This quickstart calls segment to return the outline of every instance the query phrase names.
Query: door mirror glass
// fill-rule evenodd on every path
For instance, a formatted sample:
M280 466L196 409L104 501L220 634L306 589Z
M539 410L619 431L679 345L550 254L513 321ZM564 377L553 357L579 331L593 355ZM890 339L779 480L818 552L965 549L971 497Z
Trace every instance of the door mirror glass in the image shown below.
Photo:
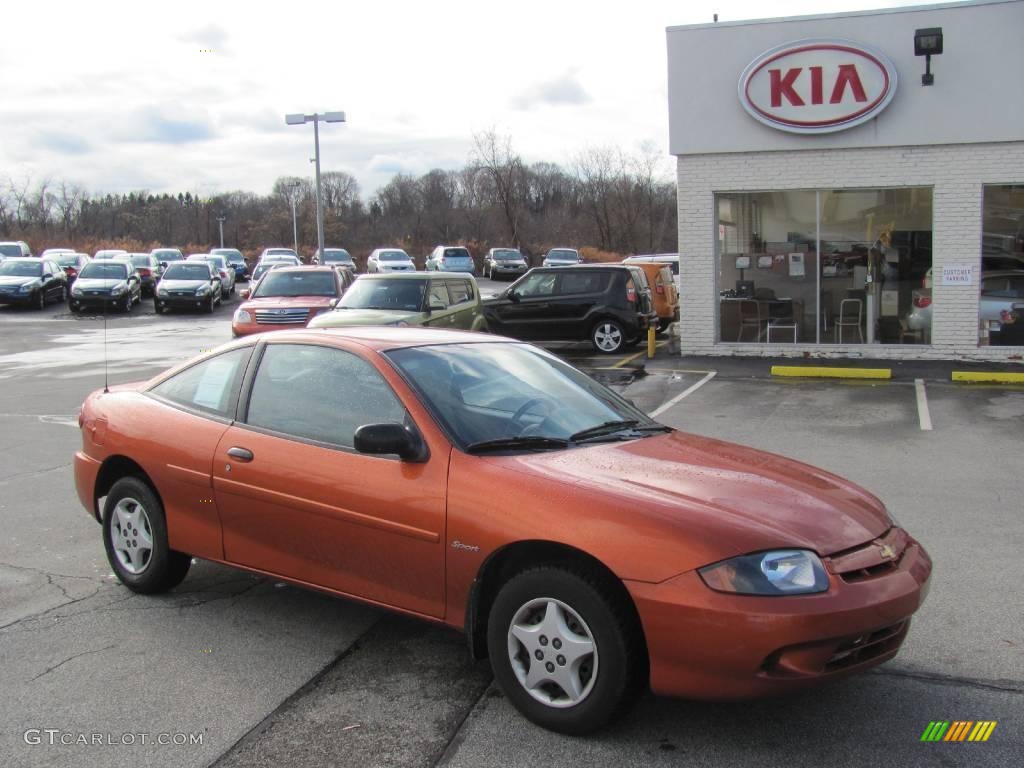
M517 303L520 299L520 297L515 290L510 288L506 293L506 297L511 301Z
M249 298L250 297L250 293L249 289L243 289L240 293L240 297L244 300ZM333 302L332 305L333 307Z

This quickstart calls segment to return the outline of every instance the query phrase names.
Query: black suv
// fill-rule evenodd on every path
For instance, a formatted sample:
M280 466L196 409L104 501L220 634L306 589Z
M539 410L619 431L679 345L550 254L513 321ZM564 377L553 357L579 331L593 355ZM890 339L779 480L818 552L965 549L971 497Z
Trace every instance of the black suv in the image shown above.
M488 327L491 332L531 341L590 341L599 353L613 354L640 340L655 315L646 282L641 269L619 264L595 264L569 267L542 267L533 269L497 296L482 301Z

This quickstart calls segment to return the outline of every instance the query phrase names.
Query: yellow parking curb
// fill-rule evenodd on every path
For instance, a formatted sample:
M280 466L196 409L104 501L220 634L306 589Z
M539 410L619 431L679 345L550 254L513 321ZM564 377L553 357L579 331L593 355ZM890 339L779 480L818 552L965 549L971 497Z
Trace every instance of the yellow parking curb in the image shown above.
M952 381L976 383L1024 383L1024 373L1007 372L965 371L952 371Z
M771 366L771 375L783 377L813 377L836 378L879 379L891 379L891 369L854 368L848 367L799 366Z

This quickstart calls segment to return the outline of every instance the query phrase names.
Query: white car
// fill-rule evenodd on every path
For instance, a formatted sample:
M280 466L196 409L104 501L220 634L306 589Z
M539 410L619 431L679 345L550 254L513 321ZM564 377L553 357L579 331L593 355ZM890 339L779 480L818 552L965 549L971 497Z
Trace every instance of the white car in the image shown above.
M228 264L226 259L223 256L206 253L204 254L191 254L187 256L186 261L205 261L211 264L217 272L221 282L221 298L225 299L235 292L235 270Z
M565 266L569 266L583 263L579 253L576 249L566 248L555 248L549 250L542 261L542 267Z
M116 256L129 256L129 261L131 260L127 250L121 249L103 249L96 252L93 257L94 260L106 260L114 258Z
M297 265L301 265L301 260L294 249L282 247L270 247L264 249L259 257L258 261L266 260L268 257L277 256L290 256L295 259Z
M399 248L378 248L371 253L367 261L367 273L377 273L403 271L416 271L415 263L405 251Z

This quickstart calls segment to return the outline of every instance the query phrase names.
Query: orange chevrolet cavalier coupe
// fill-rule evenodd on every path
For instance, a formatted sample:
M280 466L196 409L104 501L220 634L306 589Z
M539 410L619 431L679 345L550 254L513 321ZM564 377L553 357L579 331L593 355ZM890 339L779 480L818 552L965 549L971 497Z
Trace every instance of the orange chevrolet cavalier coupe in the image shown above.
M525 716L549 729L578 735L602 726L646 683L657 693L703 699L737 699L791 690L872 667L895 656L927 591L932 564L922 546L892 519L879 499L846 480L793 460L662 426L616 394L547 352L524 343L465 332L399 327L295 330L240 339L149 380L89 395L80 414L83 444L74 461L78 496L100 523L107 556L120 581L135 592L156 594L182 582L195 556L464 629L476 657L488 657L501 688Z

